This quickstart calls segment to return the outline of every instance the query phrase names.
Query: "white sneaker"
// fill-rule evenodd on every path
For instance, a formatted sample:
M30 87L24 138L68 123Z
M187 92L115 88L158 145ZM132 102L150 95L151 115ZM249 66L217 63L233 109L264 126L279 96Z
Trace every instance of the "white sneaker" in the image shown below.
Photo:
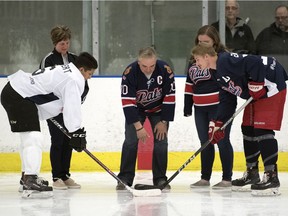
M67 190L68 188L65 183L64 183L62 179L57 179L57 181L54 181L53 184L53 188L56 190Z
M67 180L63 181L66 186L70 189L80 189L81 187L81 185L77 184L73 179L69 178Z

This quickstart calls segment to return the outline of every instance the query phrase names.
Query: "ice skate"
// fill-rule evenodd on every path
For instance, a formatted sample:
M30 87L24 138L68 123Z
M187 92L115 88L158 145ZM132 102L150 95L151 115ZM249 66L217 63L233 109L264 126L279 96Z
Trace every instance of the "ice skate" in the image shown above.
M48 198L53 196L53 188L44 184L42 180L35 175L25 175L24 179L23 188L22 198Z
M21 178L19 184L20 182L20 185L18 191L19 192L23 192L23 185L24 181L23 178ZM47 186L49 185L49 182L43 178L42 177L38 177L38 179L39 179L43 182L41 183Z
M281 194L279 190L280 184L277 173L277 171L276 171L270 170L272 171L268 171L264 172L263 178L261 182L254 184L251 187L251 194L254 196L277 196Z
M232 191L238 191L242 192L251 191L251 185L260 182L259 171L257 168L246 168L248 169L244 172L243 177L232 181Z

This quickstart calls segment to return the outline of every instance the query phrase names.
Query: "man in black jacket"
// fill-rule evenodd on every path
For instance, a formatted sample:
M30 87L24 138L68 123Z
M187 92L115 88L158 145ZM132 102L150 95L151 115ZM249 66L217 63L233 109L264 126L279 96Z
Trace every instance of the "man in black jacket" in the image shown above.
M284 5L281 5L276 7L275 12L275 22L274 22L268 27L262 30L259 34L256 39L256 50L258 55L263 55L274 56L283 65L286 70L288 69L287 57L288 51L288 41L287 43L288 37L288 7Z

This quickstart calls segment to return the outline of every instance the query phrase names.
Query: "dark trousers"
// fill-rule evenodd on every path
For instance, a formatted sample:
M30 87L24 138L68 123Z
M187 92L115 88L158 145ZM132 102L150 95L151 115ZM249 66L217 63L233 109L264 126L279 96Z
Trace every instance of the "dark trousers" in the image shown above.
M120 172L118 175L119 178L130 186L132 186L135 175L135 169L137 156L138 146L138 140L135 128L133 124L129 124L125 123L125 139L122 148L121 163L120 168ZM152 162L153 184L157 184L160 180L167 180L166 174L168 158L168 143L167 136L164 140L158 141L154 133L154 144ZM155 125L161 120L159 116L150 116L146 118L151 122L152 131L154 131ZM144 124L146 117L140 117L141 124Z
M232 178L233 160L234 157L233 148L230 141L230 133L232 122L225 128L225 135L224 139L220 140L218 144L219 153L222 166L222 172L223 170L222 179L224 180L231 181ZM217 105L214 106L200 107L195 106L195 120L198 136L202 145L209 139L208 135L209 121L215 118L217 111ZM212 172L212 169L215 157L215 148L213 144L209 144L201 153L201 179L210 180Z
M59 178L63 180L64 181L68 179L70 175L69 171L72 153L72 149L69 145L69 138L58 128L49 120L47 120L48 125L51 138L50 159L52 169L52 173L53 181L57 180ZM57 116L53 118L62 125L64 125L63 117L62 113Z

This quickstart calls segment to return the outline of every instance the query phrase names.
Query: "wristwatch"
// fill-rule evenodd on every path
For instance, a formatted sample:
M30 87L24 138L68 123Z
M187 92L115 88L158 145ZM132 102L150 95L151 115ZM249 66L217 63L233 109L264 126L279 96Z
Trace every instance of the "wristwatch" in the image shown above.
M167 121L163 120L160 121L164 124L167 124Z

